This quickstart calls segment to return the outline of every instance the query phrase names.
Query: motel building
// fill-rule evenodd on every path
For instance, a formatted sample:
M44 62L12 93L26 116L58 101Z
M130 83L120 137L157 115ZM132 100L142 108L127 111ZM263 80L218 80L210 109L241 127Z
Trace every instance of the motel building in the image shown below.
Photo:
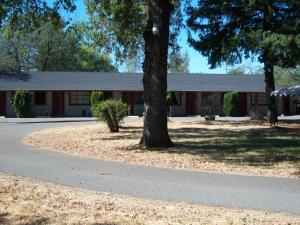
M128 115L143 115L143 91L142 74L130 73L109 73L87 72L31 72L27 73L7 72L0 72L0 116L11 117L15 116L9 101L11 95L18 89L29 90L32 95L31 117L70 117L91 116L91 107L89 98L92 91L102 91L106 98L112 98L120 100L128 104ZM214 114L223 116L223 97L225 93L233 91L238 93L239 97L239 103L237 109L237 116L249 116L253 112L265 113L265 89L264 76L258 75L246 75L190 74L178 73L178 74L168 74L168 90L174 93L175 99L174 103L171 108L171 116L180 116L199 115L203 116L207 114L207 103L209 98L213 100L213 104ZM300 114L300 100L298 96L276 96L278 111L278 115L293 115ZM281 88L277 85L276 89Z

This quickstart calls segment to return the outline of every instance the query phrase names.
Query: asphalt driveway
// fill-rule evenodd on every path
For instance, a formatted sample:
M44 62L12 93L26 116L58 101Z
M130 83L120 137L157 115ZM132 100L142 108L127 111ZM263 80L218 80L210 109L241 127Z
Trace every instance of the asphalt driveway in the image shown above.
M65 154L48 151L38 151L22 144L21 140L26 134L41 129L50 127L80 124L95 123L92 119L73 118L63 119L48 119L0 119L0 171L6 172L17 175L30 177L53 182L70 186L85 188L98 191L106 191L114 193L147 198L185 202L209 205L262 210L300 214L300 179L275 178L218 174L166 169L129 165L116 162L109 162L73 156Z

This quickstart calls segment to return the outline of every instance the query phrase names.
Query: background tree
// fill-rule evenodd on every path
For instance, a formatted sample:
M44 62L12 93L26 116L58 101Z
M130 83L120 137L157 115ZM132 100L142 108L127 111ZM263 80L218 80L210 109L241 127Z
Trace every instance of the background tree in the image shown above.
M0 15L1 45L0 43L1 49L0 51L10 63L9 69L18 70L29 70L32 66L32 54L34 51L32 48L32 38L33 33L47 22L51 21L52 24L57 27L61 26L62 21L58 11L65 10L69 12L75 10L75 5L73 4L73 0L60 0L54 1L52 7L46 1L38 0L12 0L10 1L2 1L0 5ZM5 61L1 59L0 65L3 65Z
M96 48L90 47L86 45L82 45L80 46L79 55L80 55L79 60L79 67L77 70L81 71L98 72L117 72L118 70L112 63L110 57L106 54L101 54L99 51L98 53Z
M263 67L262 67L258 65L254 65L250 63L250 64L243 63L241 65L229 68L226 73L228 74L241 75L264 75Z
M72 71L76 70L85 71L95 71L99 72L108 71L117 71L116 67L113 66L109 57L101 52L98 47L92 45L91 41L92 39L89 27L86 23L76 23L70 25L69 21L64 21L60 15L61 11L72 12L75 8L74 0L55 0L51 6L48 1L42 0L12 0L0 2L0 69L22 71Z
M169 54L168 65L168 72L173 73L189 73L189 60L190 62L189 56L187 52L183 54L179 51L173 51Z
M79 66L79 49L78 42L74 34L68 30L64 31L64 27L57 27L50 21L41 26L40 28L33 32L32 37L32 46L33 50L32 65L32 70L45 71L67 71L76 70Z
M0 29L0 69L5 70L21 71L22 70L29 70L31 63L31 58L30 54L31 42L30 37L29 37L21 32L17 31L13 33L9 34L7 29Z
M300 85L300 66L298 65L297 67L293 68L285 68L275 67L274 72L275 76L275 80L276 80L278 84L284 87L287 87L296 85Z
M54 21L57 19L58 22L61 17L59 12L63 10L70 12L74 11L76 7L75 8L74 0L54 0L52 6L48 5L48 1L42 0L5 0L1 1L0 8L0 28L4 27L9 27L12 31L20 30L24 30L31 31L36 29L42 23L49 21L49 18Z
M245 75L245 69L243 67L240 66L232 68L227 71L227 74L238 75Z
M23 31L12 31L8 32L9 28L4 26L0 31L4 31L0 35L0 69L4 70L23 71L80 71L103 72L117 72L117 68L112 63L109 56L99 51L98 48L87 42L88 36L82 33L78 36L80 26L65 27L65 22L55 23L53 21L49 21L32 31L30 35L27 34Z
M282 0L269 1L271 0L256 0L252 1L244 0L231 1L211 0L200 0L196 6L190 6L188 24L192 31L189 35L189 41L193 47L200 51L204 56L208 57L209 64L214 68L224 62L230 64L241 63L243 57L248 58L257 56L259 61L264 64L264 71L266 87L267 111L267 119L270 121L277 121L277 115L275 97L269 95L275 89L274 78L274 66L293 67L299 63L300 55L300 34L299 36L300 25L299 21L300 15L300 2L297 0L286 1Z

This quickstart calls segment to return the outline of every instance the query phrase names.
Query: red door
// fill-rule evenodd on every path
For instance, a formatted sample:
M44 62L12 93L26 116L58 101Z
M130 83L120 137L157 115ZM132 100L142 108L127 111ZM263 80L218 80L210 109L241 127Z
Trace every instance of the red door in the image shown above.
M57 117L64 116L64 92L62 91L55 91L53 92L52 93L52 115Z
M133 115L134 113L134 93L130 92L123 92L122 95L122 101L127 104L130 108L130 115Z
M238 116L245 116L247 113L247 93L239 93L238 111Z
M6 92L1 92L0 90L0 116L5 116L6 112Z
M189 115L195 115L197 111L197 93L192 92L188 92L187 94L186 92L186 114Z

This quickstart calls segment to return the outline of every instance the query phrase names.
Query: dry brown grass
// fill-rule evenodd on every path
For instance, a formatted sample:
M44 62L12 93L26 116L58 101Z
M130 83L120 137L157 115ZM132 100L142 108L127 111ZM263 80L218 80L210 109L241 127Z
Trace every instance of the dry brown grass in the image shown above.
M53 224L57 225L64 224L118 225L125 224L131 225L144 224L240 224L253 224L257 225L264 224L268 225L279 224L300 224L300 217L295 215L291 215L250 210L230 209L219 207L215 207L195 205L184 203L180 203L141 199L108 193L103 193L68 187L51 183L38 181L28 178L18 177L0 173L0 224L7 225L32 225Z
M91 125L53 128L40 131L31 134L24 138L25 143L40 149L45 149L105 160L111 160L148 166L205 171L223 173L287 177L300 178L300 125L282 124L280 129L269 129L267 124L248 122L216 122L183 123L175 122L169 122L169 131L172 139L175 143L175 147L171 148L163 148L147 150L141 146L137 145L141 136L142 130L140 123L132 123L124 124L119 133L109 133L104 125Z

